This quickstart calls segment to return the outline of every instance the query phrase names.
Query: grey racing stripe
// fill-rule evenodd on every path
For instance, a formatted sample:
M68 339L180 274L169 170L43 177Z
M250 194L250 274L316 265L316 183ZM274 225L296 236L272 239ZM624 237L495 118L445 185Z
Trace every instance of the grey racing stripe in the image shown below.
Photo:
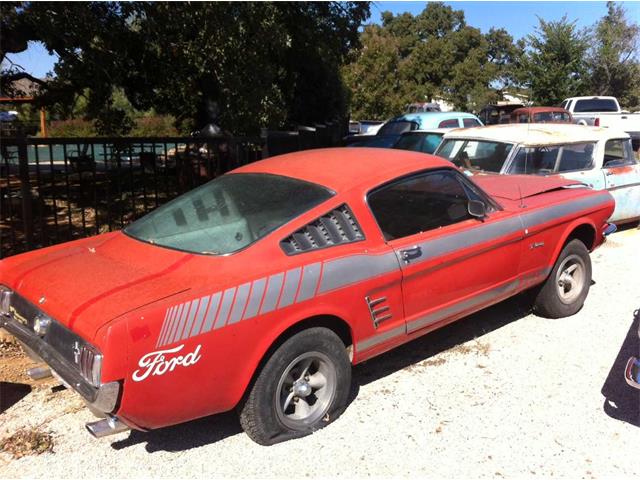
M473 308L495 300L504 296L507 292L517 289L520 280L516 279L506 284L488 291L469 299L456 303L455 304L424 316L408 323L408 333L411 333L419 329L453 316Z
M234 304L229 317L227 324L233 324L240 321L246 305L251 285L251 283L249 282L239 286L237 292Z
M190 306L192 302L190 301L182 305L180 313L173 327L168 340L168 344L174 343L179 337L181 333L189 311Z
M279 273L270 276L268 282L265 295L262 306L260 310L260 314L264 314L270 312L274 310L278 301L283 282L284 273Z
M292 304L293 303L299 286L302 269L299 267L287 271L285 277L283 291L277 308L283 308Z
M205 333L211 330L216 317L220 301L222 295L220 291L211 295L210 300L210 304L208 312L205 319L204 323L200 332L194 330L194 334Z
M196 315L195 320L190 332L187 333L191 337L199 333L206 313L209 302L210 297L208 295L201 298L199 302L199 306L198 311Z
M213 328L216 329L223 327L226 323L229 315L236 290L236 287L233 287L226 290L223 295L219 311Z
M606 195L597 195L589 196L585 198L581 198L568 203L564 203L528 213L521 215L525 228L532 228L578 211L588 209L610 202L609 194Z
M159 345L165 345L166 343L168 334L170 330L176 314L178 307L177 305L173 305L175 306L171 307L171 312L167 321L167 324L161 339L160 338Z
M406 333L406 329L405 325L402 325L372 336L364 340L357 342L356 347L356 351L361 351L366 350L397 336L403 335Z
M162 346L168 344L170 340L170 336L174 326L178 319L179 318L180 310L183 304L173 306L174 309L162 342Z
M300 302L312 298L315 294L319 278L321 263L317 262L304 267L302 277L302 281L298 295L295 301Z
M170 307L166 309L166 311L163 323L157 339L156 346L157 347L160 345L168 324L168 320L174 307Z
M323 273L318 293L325 293L345 286L351 284L366 280L400 269L398 261L394 252L390 252L382 255L372 255L360 254L329 261L324 263Z
M247 307L244 314L243 319L248 319L254 317L258 312L266 286L266 278L262 278L254 281L252 287Z
M182 340L188 338L190 332L193 324L194 319L200 305L200 300L196 298L192 303L187 319L187 321L183 330L177 340Z

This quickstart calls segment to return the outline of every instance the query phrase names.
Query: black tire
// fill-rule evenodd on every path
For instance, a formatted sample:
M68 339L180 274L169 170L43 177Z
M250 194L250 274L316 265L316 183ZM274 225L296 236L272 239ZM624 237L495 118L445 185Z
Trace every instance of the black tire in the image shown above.
M250 438L260 445L270 445L294 438L305 436L325 426L339 416L345 408L351 385L351 364L344 344L334 332L326 328L314 327L299 332L282 343L267 359L238 409L241 426ZM325 385L315 390L311 385L315 382L319 385L324 377ZM299 406L302 413L298 414ZM305 417L305 412L311 412Z
M592 277L592 267L588 250L582 241L575 239L567 243L561 252L549 276L535 296L534 305L534 312L539 315L550 318L559 318L571 316L581 309L588 294ZM568 273L572 268L575 269Z

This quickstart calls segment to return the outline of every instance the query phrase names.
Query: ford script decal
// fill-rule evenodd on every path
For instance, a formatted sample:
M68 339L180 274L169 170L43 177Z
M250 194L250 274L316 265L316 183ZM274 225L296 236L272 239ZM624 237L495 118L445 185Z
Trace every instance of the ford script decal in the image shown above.
M178 366L187 367L196 364L201 358L200 351L201 345L197 346L194 351L185 355L172 355L182 351L184 344L167 350L160 350L149 353L140 358L138 365L140 368L133 373L132 378L135 382L144 380L150 376L162 375L173 370Z

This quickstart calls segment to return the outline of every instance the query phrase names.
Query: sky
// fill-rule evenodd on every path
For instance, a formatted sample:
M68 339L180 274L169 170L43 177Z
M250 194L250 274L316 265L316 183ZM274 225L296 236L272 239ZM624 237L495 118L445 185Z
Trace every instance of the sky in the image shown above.
M446 3L455 9L464 11L467 24L479 28L484 34L492 27L506 29L516 40L534 32L538 22L538 16L548 21L561 19L566 13L568 19L577 21L577 26L581 28L592 25L607 12L606 1L594 1L590 2L580 1L573 2L561 1L537 1L517 2L507 1L503 2L491 1L459 1ZM29 73L37 77L43 77L52 70L56 57L50 55L40 43L30 42L28 50L19 54L9 55L10 60L23 67ZM426 2L408 1L374 1L371 6L371 17L369 22L379 23L381 12L388 10L395 14L406 12L416 15L424 9ZM619 2L625 7L629 19L640 22L640 2Z

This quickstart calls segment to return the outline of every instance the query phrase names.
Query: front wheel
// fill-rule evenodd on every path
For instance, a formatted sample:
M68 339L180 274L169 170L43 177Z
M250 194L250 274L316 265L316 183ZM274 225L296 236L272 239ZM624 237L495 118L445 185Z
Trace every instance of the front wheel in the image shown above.
M262 445L269 445L308 434L327 425L339 415L346 405L351 383L351 366L344 344L334 332L325 328L315 327L300 332L288 339L273 352L264 365L239 409L240 423L251 439Z
M576 313L581 309L588 294L591 283L592 270L589 252L584 244L579 239L573 239L565 246L559 256L549 276L536 296L534 304L534 310L537 314L551 318L567 317Z

